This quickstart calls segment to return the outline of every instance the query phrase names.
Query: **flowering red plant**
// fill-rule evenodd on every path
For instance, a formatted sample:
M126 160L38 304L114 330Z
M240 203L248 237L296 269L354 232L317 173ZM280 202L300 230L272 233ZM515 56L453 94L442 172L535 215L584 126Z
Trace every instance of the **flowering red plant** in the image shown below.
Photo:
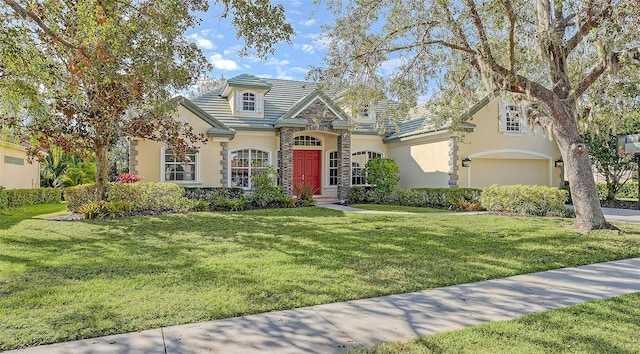
M119 175L118 176L116 180L117 183L135 183L141 181L143 178L140 176L132 174L127 173L123 173Z

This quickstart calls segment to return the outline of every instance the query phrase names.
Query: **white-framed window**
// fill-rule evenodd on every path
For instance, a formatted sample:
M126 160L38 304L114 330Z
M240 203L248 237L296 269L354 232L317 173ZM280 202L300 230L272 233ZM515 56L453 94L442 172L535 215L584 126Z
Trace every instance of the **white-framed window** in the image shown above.
M239 187L247 189L251 189L253 185L252 182L253 177L269 166L269 152L256 149L242 149L240 150L232 151L230 154L230 187Z
M235 97L236 101L236 111L242 113L242 112L253 113L257 113L262 112L262 106L263 108L262 99L262 94L256 92L250 91L240 91L242 92L237 92Z
M328 185L334 187L338 185L338 178L340 170L339 157L338 151L334 150L329 152L327 160L328 168Z
M243 93L242 100L242 110L245 111L255 111L256 109L255 104L256 99L256 95L253 93Z
M526 133L526 118L524 112L521 108L516 105L512 103L502 103L500 109L500 131L506 134L521 134Z
M375 158L381 158L383 157L382 153L377 152L373 151L359 151L352 153L351 159L351 185L354 186L363 185L367 185L366 176L364 170L368 161Z
M302 135L304 136L300 136L294 137L294 141L293 145L296 146L322 146L322 144L321 140L316 138L312 136Z
M162 154L162 181L181 182L196 182L199 180L198 171L198 159L199 157L197 152L186 153L187 161L182 161L176 158L172 150L168 149L163 149Z

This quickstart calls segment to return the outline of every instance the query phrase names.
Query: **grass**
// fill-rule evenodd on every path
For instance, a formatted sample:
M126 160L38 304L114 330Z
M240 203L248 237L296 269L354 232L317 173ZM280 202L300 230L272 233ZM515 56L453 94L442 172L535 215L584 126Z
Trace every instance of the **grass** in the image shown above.
M198 213L88 222L62 222L35 218L38 213L60 212L61 206L34 206L12 214L10 223L0 216L0 333L0 351L37 345L248 314L425 289L551 269L640 256L640 226L624 225L626 233L621 235L608 231L597 231L585 236L565 227L572 222L568 219L509 217L494 215L451 215L438 213L418 215L366 215L315 208L259 210L229 213Z
M381 211L394 211L418 213L428 213L447 212L448 210L424 207L405 206L399 205L370 204L354 204L349 206L360 209L368 210Z
M378 354L387 353L636 353L640 352L640 342L637 338L637 331L640 326L640 292L610 299L596 301L552 311L525 316L514 320L489 323L461 330L423 337L409 342L385 343L372 348L353 351L352 354L374 353Z

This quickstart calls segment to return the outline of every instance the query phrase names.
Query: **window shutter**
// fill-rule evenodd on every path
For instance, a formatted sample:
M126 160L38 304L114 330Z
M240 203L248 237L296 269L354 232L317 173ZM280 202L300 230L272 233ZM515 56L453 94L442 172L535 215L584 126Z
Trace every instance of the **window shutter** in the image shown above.
M256 112L260 112L259 113L263 111L263 95L259 93L255 93L255 98Z
M521 119L520 129L521 133L527 133L528 129L528 121L527 117L526 108L523 106L519 108L521 109L520 113Z
M243 96L242 92L236 92L235 95L235 100L236 112L242 112L243 104Z
M506 107L505 103L500 103L499 110L499 131L502 132L506 132Z

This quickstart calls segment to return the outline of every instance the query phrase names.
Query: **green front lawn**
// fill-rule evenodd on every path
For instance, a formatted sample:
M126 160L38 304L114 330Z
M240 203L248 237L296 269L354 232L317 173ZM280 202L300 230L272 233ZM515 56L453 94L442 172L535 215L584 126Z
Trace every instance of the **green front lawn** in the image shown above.
M198 213L88 222L62 222L33 218L39 212L57 212L62 207L36 206L27 208L7 222L0 215L0 350L71 340L275 310L404 292L564 267L640 256L640 226L624 225L626 234L618 235L609 231L594 232L586 236L564 227L572 220L478 215L427 214L423 215L374 215L347 213L320 208L278 209L228 213Z
M510 321L493 322L461 330L423 337L406 343L387 343L371 348L353 351L352 354L413 353L625 353L640 353L640 347L637 332L640 327L640 292L605 300L595 301L562 309L526 316Z
M418 213L428 213L447 212L448 210L424 207L420 207L397 205L373 204L353 204L355 205L348 205L355 208L367 210L382 211L394 211Z

